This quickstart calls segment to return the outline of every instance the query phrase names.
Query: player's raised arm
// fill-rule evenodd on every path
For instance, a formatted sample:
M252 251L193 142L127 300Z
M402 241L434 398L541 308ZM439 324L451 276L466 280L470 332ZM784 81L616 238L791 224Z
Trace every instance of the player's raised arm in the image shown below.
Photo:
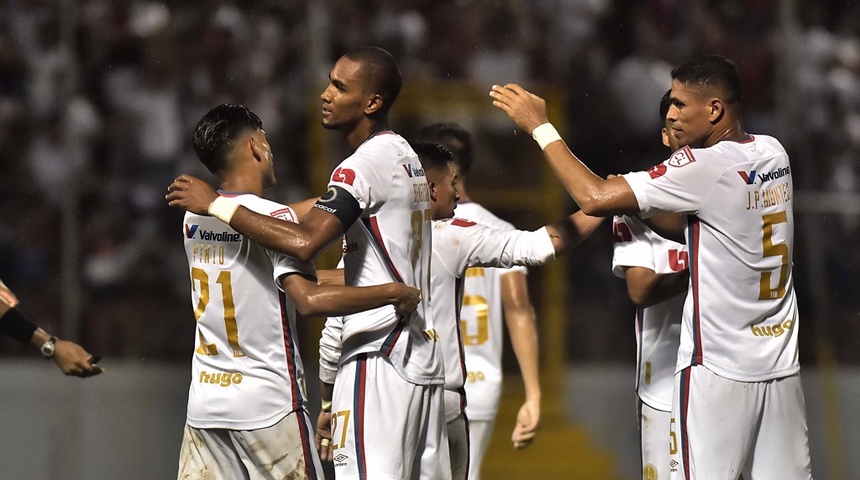
M346 228L337 216L316 208L310 208L300 224L256 213L227 198L218 196L217 192L203 180L183 173L168 188L169 192L166 197L170 206L185 209L195 213L214 216L232 227L237 231L267 248L285 253L300 260L311 260L315 255L343 233Z
M493 85L489 95L493 100L492 104L503 111L536 140L542 149L551 167L565 188L586 214L596 216L604 216L613 214L638 213L639 207L636 198L624 178L602 179L596 175L577 158L568 148L556 130L548 121L545 102L542 98L525 90L520 85L510 83L503 86Z

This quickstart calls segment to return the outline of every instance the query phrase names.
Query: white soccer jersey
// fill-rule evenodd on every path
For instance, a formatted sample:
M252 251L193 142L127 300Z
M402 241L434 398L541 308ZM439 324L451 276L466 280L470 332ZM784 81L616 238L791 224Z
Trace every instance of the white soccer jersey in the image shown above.
M410 318L398 318L392 305L345 316L342 334L342 363L360 353L381 352L389 358L393 366L404 379L415 384L443 384L444 378L443 367L432 315L428 304L431 300L429 285L431 249L431 221L429 192L424 171L416 154L402 137L389 130L373 135L335 169L329 185L343 188L357 200L362 210L361 216L346 232L344 242L345 284L351 286L367 286L399 281L419 288L426 295Z
M642 213L681 212L688 214L687 242L689 251L691 282L685 306L676 372L690 365L703 365L719 375L738 381L761 381L783 377L799 371L798 352L798 314L792 273L794 233L793 210L793 186L788 156L780 143L770 136L750 136L742 141L723 141L709 148L678 150L667 160L645 172L635 172L624 176L634 193Z
M635 328L637 340L637 369L636 390L641 400L652 408L667 412L671 411L673 387L685 295L681 294L652 306L636 310ZM688 263L686 246L657 235L639 217L627 216L617 216L613 218L614 250L612 265L613 273L620 278L626 278L626 267L644 267L658 274L668 274L686 270Z
M303 408L306 401L303 366L297 349L295 307L280 288L279 277L293 273L316 277L313 265L276 252L268 251L215 218L187 213L184 222L184 240L192 284L191 300L197 322L196 346L192 362L192 375L187 412L187 422L191 427L248 430L271 426L289 412ZM253 211L289 221L296 221L296 214L289 207L248 194L234 196L237 202Z
M463 387L466 377L464 346L460 326L460 307L463 303L463 282L467 266L482 266L509 267L515 265L540 265L555 257L555 251L551 240L544 227L533 232L523 231L502 231L458 218L433 221L433 276L431 280L432 306L442 347L445 366L445 389L456 390Z
M461 334L463 338L467 376L465 387L467 402L466 412L470 421L480 420L489 421L494 419L498 410L503 380L502 364L504 319L500 280L502 275L515 271L527 272L526 267L513 267L508 269L477 267L467 268L463 282L464 286L463 301L460 317ZM499 218L482 206L474 202L459 202L455 212L455 216L505 231L516 230L513 225Z

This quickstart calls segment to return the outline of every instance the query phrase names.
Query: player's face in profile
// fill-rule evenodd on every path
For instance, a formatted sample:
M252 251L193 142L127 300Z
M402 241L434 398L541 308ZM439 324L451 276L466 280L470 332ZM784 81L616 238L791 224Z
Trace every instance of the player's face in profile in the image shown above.
M332 69L329 76L330 80L329 84L320 96L323 101L322 110L322 124L325 129L348 130L364 117L364 108L367 101L360 73L361 64L342 56L336 63Z
M712 129L709 119L711 112L711 105L707 98L702 92L673 79L671 94L671 103L667 116L668 132L670 137L674 137L677 143L673 151L682 146L701 147Z
M435 187L436 197L433 219L442 219L454 217L454 211L457 205L459 198L456 188L458 180L458 176L457 171L453 164L449 162L447 170L444 177L435 181Z

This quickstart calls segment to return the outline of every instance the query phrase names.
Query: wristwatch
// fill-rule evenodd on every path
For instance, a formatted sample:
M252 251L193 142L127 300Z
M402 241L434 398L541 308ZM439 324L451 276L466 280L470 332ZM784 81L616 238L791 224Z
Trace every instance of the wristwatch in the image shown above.
M58 339L54 336L51 336L49 340L48 340L40 347L40 351L43 356L47 359L51 359L54 355L55 351L55 345Z

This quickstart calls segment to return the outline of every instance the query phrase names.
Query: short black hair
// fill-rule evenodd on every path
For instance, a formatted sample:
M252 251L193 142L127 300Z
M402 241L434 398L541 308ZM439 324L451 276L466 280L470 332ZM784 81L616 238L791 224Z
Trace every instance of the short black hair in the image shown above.
M671 88L665 92L665 93L661 99L659 105L660 125L665 125L666 119L671 103L670 96L671 98Z
M707 55L702 57L689 61L671 71L671 78L684 84L700 88L704 87L717 88L726 96L722 100L730 104L741 102L743 90L741 75L735 63L719 55Z
M415 139L416 142L423 142L436 143L442 145L452 152L454 156L454 161L458 168L458 174L462 176L466 175L470 169L474 158L474 149L470 133L458 124L454 123L435 123L421 128L416 134Z
M223 104L214 108L205 114L198 123L193 134L193 147L198 157L211 173L217 174L227 167L227 155L237 138L248 131L255 131L263 128L262 122L258 116L249 109L241 105L229 104Z
M402 87L402 76L397 62L389 52L379 47L368 46L356 49L344 55L347 58L361 64L360 72L365 82L365 89L380 95L383 100L383 104L377 115L385 116L395 101Z
M425 172L432 172L436 173L445 171L448 168L449 164L454 162L454 157L453 153L442 145L434 143L424 142L419 142L412 145L413 149L418 156L422 166Z

